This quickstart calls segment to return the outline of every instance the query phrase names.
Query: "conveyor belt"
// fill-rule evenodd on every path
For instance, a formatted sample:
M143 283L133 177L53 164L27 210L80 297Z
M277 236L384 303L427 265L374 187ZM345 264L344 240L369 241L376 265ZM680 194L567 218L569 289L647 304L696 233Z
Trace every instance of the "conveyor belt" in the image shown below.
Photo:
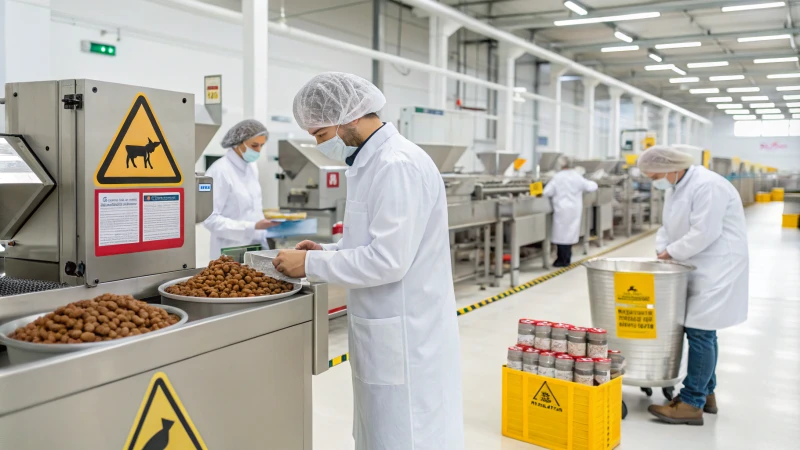
M34 280L20 279L3 276L0 279L0 297L16 295L37 292L65 287L68 285L50 281Z

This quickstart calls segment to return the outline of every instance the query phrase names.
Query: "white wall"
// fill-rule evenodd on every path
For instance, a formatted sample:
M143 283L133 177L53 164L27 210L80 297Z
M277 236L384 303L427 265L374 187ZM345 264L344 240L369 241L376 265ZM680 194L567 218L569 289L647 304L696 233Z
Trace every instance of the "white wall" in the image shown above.
M713 127L711 133L709 148L713 157L738 157L749 162L778 168L783 171L795 171L800 170L800 137L734 137L734 122L731 118L720 115L716 115L713 119Z

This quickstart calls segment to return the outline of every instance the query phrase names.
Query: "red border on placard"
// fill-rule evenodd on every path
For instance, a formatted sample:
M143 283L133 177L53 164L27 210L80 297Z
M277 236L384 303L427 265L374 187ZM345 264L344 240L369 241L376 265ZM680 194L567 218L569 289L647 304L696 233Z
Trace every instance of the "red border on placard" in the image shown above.
M138 188L134 189L111 189L95 190L95 202L94 206L95 228L95 256L109 256L175 248L179 248L183 246L185 238L184 233L185 209L185 201L184 188ZM135 243L105 246L99 246L99 209L98 207L100 195L106 193L123 193L125 192L135 192L139 194L139 242ZM143 240L143 197L145 193L151 193L156 194L166 192L178 192L181 198L180 205L180 238L145 242Z

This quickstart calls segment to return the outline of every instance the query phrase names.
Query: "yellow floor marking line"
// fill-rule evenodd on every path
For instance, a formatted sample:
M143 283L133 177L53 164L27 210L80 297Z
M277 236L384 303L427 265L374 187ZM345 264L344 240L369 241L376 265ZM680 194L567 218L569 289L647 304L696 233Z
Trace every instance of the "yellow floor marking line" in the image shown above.
M459 316L466 314L520 292L563 274L579 266L588 260L602 256L634 243L657 232L657 228L645 231L641 234L615 246L606 249L593 255L588 256L566 267L548 273L523 284L507 290L468 306L457 309L456 314ZM345 362L349 359L349 352L329 361L329 367L334 367Z

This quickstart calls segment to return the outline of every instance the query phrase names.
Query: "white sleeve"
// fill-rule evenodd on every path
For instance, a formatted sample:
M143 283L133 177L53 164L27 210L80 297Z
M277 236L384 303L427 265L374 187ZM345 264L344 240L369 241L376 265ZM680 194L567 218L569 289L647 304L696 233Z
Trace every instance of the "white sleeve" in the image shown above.
M326 244L321 244L321 245L325 251L338 251L341 245L342 240L340 238L340 240L334 243Z
M370 221L368 232L372 240L368 245L350 249L341 249L334 252L320 251L308 252L306 258L306 273L310 280L317 280L352 288L364 288L397 282L405 276L416 256L428 222L434 202L431 198L431 190L425 184L422 174L408 162L401 161L389 164L378 172L368 202Z
M255 222L234 219L223 216L222 211L225 204L235 191L226 178L220 174L215 177L212 176L213 182L213 212L202 224L211 232L224 234L226 238L234 240L243 240L249 238L252 231L255 230Z
M546 197L551 198L555 195L555 187L554 187L556 183L552 180L546 184L543 191L543 195Z
M723 227L723 221L728 202L728 197L721 187L711 183L707 183L699 186L692 194L689 216L690 229L686 234L676 241L668 245L666 249L673 259L684 261L689 259L704 250L721 236Z
M655 244L656 252L659 253L663 252L667 247L669 245L667 232L664 226L661 226L658 230L656 234Z
M598 184L592 180L584 179L584 191L587 192L593 192L597 191L598 188Z

